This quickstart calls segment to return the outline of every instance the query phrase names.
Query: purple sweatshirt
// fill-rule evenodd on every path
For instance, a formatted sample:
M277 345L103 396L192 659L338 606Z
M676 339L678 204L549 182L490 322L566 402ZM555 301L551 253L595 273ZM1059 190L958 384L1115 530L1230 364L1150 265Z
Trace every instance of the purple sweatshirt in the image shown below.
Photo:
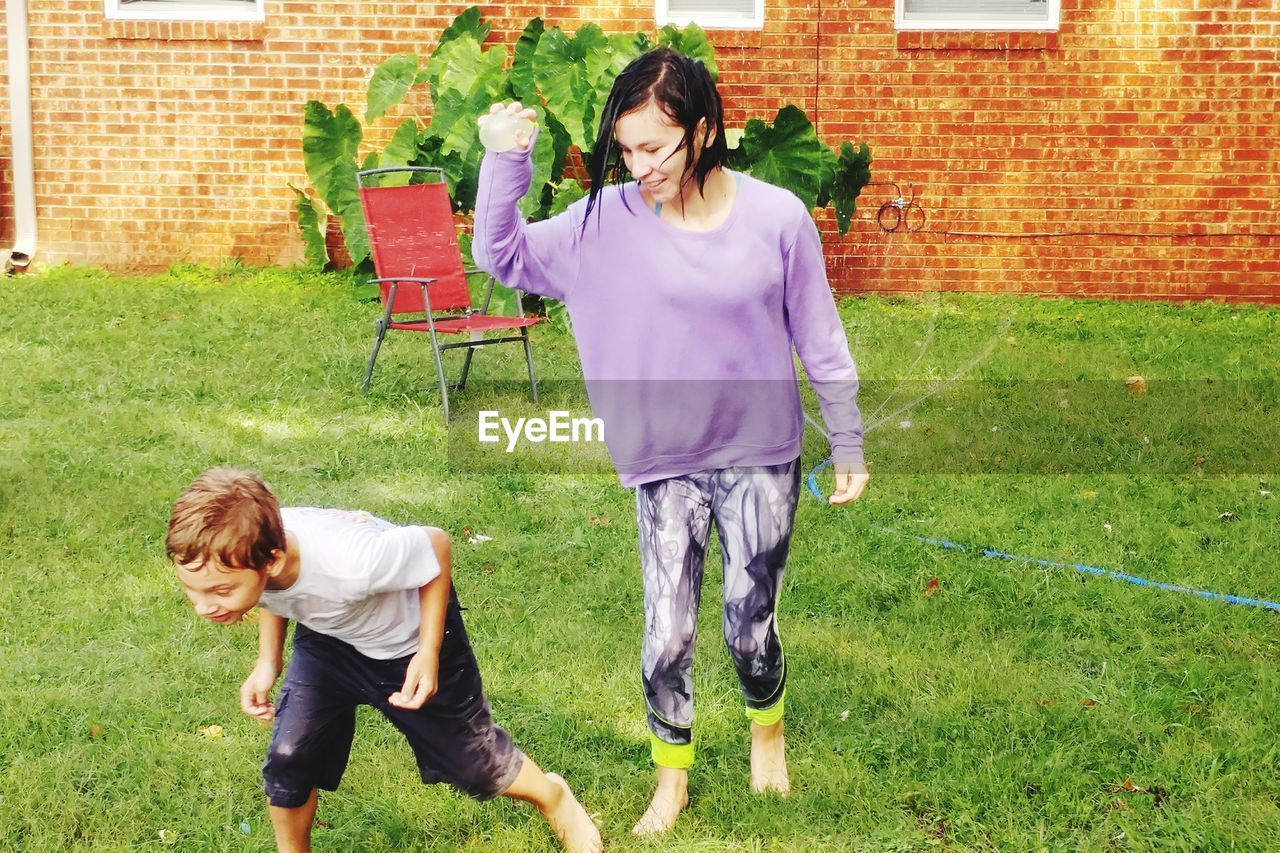
M515 205L530 187L532 168L527 152L486 153L480 172L473 249L475 263L508 286L563 301L570 316L592 409L605 422L604 438L624 487L705 470L786 463L800 455L803 417L792 350L793 345L818 396L836 461L862 462L861 416L856 404L857 374L826 277L818 230L802 202L789 192L742 174L728 219L711 231L695 232L673 227L644 204L636 183L603 189L584 231L585 198L557 217L526 224Z

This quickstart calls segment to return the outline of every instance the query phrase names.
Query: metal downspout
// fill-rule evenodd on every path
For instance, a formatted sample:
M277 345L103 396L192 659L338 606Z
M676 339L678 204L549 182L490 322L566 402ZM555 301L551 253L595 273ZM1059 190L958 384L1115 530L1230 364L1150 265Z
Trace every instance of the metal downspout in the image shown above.
M8 92L10 111L10 131L14 203L14 244L5 263L5 273L24 270L29 264L36 250L36 218L28 29L26 0L8 0L6 4L7 30Z

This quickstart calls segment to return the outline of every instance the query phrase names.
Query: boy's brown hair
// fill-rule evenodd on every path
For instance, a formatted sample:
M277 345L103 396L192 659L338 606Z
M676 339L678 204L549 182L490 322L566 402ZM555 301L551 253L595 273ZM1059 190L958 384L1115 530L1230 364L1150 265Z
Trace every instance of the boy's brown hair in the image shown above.
M168 527L166 550L170 559L180 566L205 563L213 558L226 567L262 570L267 567L287 545L278 500L256 473L229 468L209 468L193 481L175 503Z

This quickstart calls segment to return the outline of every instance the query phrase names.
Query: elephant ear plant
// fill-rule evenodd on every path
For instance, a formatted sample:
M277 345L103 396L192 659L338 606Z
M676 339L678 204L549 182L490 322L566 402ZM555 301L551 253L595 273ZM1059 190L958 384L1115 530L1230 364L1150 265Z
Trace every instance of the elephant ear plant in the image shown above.
M535 17L525 26L511 53L505 45L484 46L490 30L476 6L461 13L445 30L425 63L415 52L389 56L370 76L363 123L344 104L332 109L315 99L308 102L304 112L303 155L312 193L292 186L308 264L328 264L325 240L329 215L337 218L351 262L358 267L368 263L369 249L354 178L357 170L398 165L434 166L443 169L455 212L466 214L474 208L479 166L484 153L475 121L496 101L517 99L537 112L540 129L532 156L534 174L530 190L519 206L532 221L554 216L585 195L583 160L588 159L601 108L618 73L633 59L655 46L667 46L703 61L716 77L715 52L704 31L692 23L682 30L668 24L653 41L647 34L608 34L595 24L585 24L572 35ZM792 191L812 209L832 206L841 236L848 232L859 192L870 180L871 156L866 144L841 143L838 154L821 141L803 109L784 104L771 123L754 118L728 134L731 167ZM433 107L429 122L413 116L402 119L385 148L361 152L365 127L381 120L415 88L427 85Z

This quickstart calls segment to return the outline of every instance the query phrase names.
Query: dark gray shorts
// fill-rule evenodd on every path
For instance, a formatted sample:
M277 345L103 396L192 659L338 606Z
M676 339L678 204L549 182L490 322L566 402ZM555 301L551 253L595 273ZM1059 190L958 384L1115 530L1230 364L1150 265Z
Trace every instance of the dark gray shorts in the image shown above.
M383 661L366 657L344 642L297 624L292 655L276 704L276 720L263 769L264 786L271 805L290 809L304 805L314 788L336 791L346 767L354 732L356 707L363 704L376 708L407 737L424 783L446 782L477 800L489 800L505 792L516 778L524 759L506 732L493 723L474 654L468 640L456 597L451 591L440 657L438 692L418 711L391 707L387 698L402 687L410 656Z

